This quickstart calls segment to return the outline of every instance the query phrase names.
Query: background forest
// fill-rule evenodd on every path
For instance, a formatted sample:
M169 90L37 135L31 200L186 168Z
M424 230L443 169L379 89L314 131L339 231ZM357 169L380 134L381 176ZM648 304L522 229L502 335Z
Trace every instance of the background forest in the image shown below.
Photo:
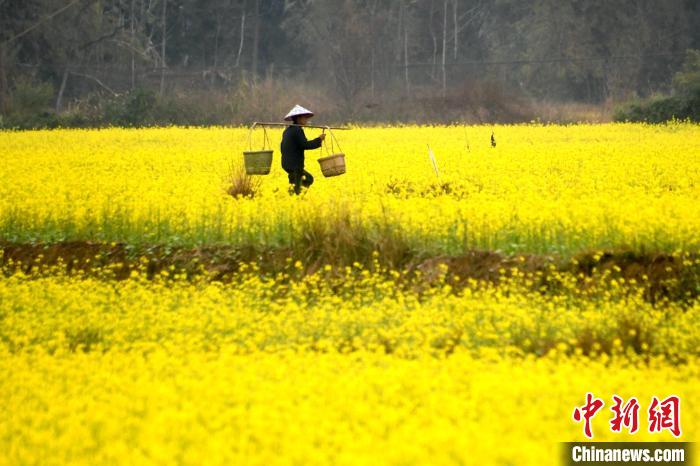
M687 51L700 48L700 3L696 0L295 0L0 0L0 126L18 127L177 124L235 124L257 119L279 119L292 103L302 103L323 114L326 121L388 122L482 122L607 120L620 103L686 92L689 73L697 72L698 56ZM634 115L635 104L619 115L645 119Z

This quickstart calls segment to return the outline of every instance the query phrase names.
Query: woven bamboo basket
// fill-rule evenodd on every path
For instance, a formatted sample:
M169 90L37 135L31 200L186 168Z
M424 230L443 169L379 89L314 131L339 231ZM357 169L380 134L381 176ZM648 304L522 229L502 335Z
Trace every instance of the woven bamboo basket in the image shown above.
M344 153L337 153L318 159L322 173L326 177L331 177L341 175L346 173L346 168L345 157Z
M270 173L273 156L273 150L260 150L258 151L245 151L244 153L245 170L248 175L265 175Z
M249 133L249 146L248 150L243 152L244 158L244 162L246 174L251 175L266 175L270 173L272 164L273 155L273 151L269 141L266 128L263 126L263 144L261 150L254 150L253 147L252 140L253 132L257 125L255 122L250 128Z

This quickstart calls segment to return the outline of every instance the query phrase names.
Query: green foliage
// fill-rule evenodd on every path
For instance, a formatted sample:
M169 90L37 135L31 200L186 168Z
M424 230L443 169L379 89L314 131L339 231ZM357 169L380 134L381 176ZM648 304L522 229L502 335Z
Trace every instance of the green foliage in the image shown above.
M16 83L10 94L9 111L7 115L0 121L0 127L13 128L42 127L54 127L58 124L56 118L51 109L54 92L53 86L47 82L37 82L28 78L21 78Z
M676 74L673 79L673 85L674 91L678 94L686 96L698 96L700 93L700 50L687 50L686 57L681 71Z
M689 50L681 71L676 74L673 79L673 96L659 96L643 101L633 102L617 110L614 116L614 121L625 121L658 123L674 119L688 119L692 121L700 121L700 50Z
M650 99L637 101L627 104L615 112L614 117L614 121L626 121L656 123L660 123L675 118L684 118L684 105L682 100L676 97L658 96Z
M131 127L146 126L153 123L153 111L157 101L156 95L152 91L138 88L133 91L115 98L108 102L105 107L104 118L107 122L114 122L115 125Z
M131 127L139 127L161 125L188 125L221 123L227 120L222 114L211 115L212 108L207 109L207 105L184 97L171 96L167 97L159 97L153 91L145 89L137 89L122 96L118 96L107 103L102 116L103 125L111 125Z
M111 97L92 95L81 101L74 102L74 106L57 115L47 104L51 99L52 90L50 85L34 86L23 86L15 102L19 110L0 117L0 128L17 129L47 129L61 127L81 128L114 126L127 127L143 127L165 125L186 125L223 124L229 121L231 113L219 107L212 108L207 104L183 97L172 97L160 98L153 91L145 89L137 89L131 92Z
M18 80L12 92L10 105L12 113L21 114L38 114L48 111L51 107L54 94L53 85L49 82L35 82L27 78L23 78Z

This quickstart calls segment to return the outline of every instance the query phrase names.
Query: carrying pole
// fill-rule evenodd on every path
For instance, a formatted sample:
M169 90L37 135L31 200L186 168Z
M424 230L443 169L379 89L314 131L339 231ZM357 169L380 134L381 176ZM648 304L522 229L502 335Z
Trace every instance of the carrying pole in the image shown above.
M273 122L253 122L251 127L260 126L298 126L310 128L326 129L341 130L348 130L352 129L348 127L335 127L315 125L301 125L292 123L288 123L280 122L281 123Z

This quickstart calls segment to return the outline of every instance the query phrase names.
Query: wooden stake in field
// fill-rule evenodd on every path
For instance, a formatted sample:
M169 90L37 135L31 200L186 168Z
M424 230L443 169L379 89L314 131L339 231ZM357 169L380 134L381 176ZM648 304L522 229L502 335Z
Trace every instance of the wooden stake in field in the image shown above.
M435 156L432 150L429 145L428 146L427 144L429 157L432 163L435 172L438 179L439 179L439 172Z

